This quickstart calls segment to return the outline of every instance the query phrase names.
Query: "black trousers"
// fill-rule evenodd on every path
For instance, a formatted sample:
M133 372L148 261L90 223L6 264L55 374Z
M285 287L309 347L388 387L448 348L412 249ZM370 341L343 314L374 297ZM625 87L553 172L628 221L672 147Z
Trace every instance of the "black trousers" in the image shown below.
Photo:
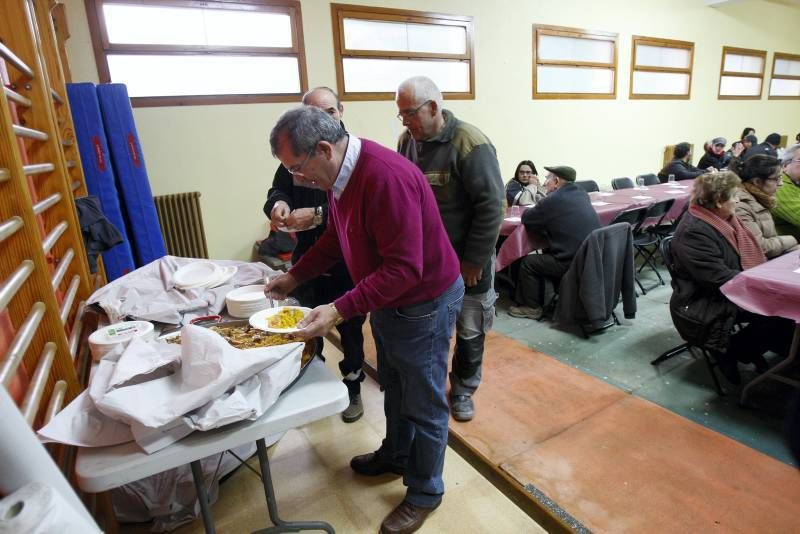
M516 300L518 304L534 308L542 307L546 300L546 281L551 280L557 284L569 268L571 262L563 262L558 260L550 254L543 253L541 254L529 254L521 260L516 291Z
M740 311L737 316L737 321L748 322L746 326L731 336L728 350L726 354L728 358L734 358L739 361L747 363L769 351L774 352L784 358L788 356L795 327L794 321L779 317L769 317L744 311Z
M356 316L342 323L336 327L340 335L344 357L339 363L339 368L351 398L360 394L360 384L366 378L363 370L364 356L362 327L365 321L365 316ZM353 287L352 281L343 266L337 266L330 271L297 287L292 294L303 306L314 307L332 302ZM319 337L316 341L315 353L321 355L324 344L323 338Z

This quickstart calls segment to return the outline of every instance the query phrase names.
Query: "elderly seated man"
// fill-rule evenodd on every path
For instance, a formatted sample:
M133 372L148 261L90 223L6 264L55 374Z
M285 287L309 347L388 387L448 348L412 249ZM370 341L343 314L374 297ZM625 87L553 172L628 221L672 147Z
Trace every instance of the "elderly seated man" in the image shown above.
M706 170L701 169L691 165L691 145L687 142L681 142L674 146L672 161L658 173L659 180L663 183L667 182L670 175L674 175L675 180L688 180L693 179L705 172L715 170L713 167Z
M547 196L522 214L522 221L528 231L539 234L547 239L549 245L539 254L531 254L522 259L518 280L516 298L519 306L511 306L509 314L513 316L534 319L541 318L543 311L545 279L558 281L567 271L580 246L590 233L601 226L599 219L587 193L575 184L576 173L573 168L565 166L545 167L548 172L545 182Z
M711 140L706 149L706 151L699 161L697 167L701 169L714 168L719 170L726 169L731 166L732 162L743 152L744 146L740 143L733 146L730 151L726 152L725 147L727 143L726 138L718 137Z

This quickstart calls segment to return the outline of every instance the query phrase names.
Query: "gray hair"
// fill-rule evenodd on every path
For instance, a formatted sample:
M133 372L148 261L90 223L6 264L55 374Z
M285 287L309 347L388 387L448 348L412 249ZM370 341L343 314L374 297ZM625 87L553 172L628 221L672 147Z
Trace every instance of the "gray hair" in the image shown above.
M312 106L299 106L283 113L271 131L269 140L273 157L277 156L279 136L285 133L293 152L297 156L310 153L315 148L319 141L325 141L335 143L342 139L346 134L340 123L320 109Z
M420 104L427 101L432 101L436 102L438 111L443 108L443 97L441 92L434 82L430 78L423 76L415 76L405 80L398 86L397 93L409 90L414 94L416 104Z
M781 162L783 166L788 165L795 157L800 149L800 143L791 146L785 149L782 155Z

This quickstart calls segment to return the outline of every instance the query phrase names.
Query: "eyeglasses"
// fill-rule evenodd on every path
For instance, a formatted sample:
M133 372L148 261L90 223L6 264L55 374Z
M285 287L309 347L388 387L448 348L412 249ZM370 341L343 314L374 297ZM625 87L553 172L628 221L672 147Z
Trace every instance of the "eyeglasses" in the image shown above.
M426 100L416 108L412 110L405 110L401 111L397 114L397 118L401 121L410 119L416 115L423 107L432 102L431 100Z
M285 165L283 165L288 172L293 175L303 175L302 171L304 167L308 162L311 156L314 152L316 147L315 147L310 151L308 152L305 158L301 164L292 168L290 168Z

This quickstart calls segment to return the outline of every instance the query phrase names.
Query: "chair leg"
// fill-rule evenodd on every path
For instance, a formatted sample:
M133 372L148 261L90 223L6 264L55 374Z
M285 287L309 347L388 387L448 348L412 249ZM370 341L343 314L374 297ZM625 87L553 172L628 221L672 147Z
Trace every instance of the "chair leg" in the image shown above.
M683 343L664 352L659 357L649 363L652 365L656 366L663 362L668 360L677 355L689 349L688 343Z
M725 396L726 392L719 382L715 369L718 364L714 361L712 363L712 359L707 349L703 348L700 348L703 354L710 374L712 378L717 392L719 396Z
M635 275L635 281L639 287L642 293L642 295L646 295L648 293L647 292L644 288L638 276L639 275Z

